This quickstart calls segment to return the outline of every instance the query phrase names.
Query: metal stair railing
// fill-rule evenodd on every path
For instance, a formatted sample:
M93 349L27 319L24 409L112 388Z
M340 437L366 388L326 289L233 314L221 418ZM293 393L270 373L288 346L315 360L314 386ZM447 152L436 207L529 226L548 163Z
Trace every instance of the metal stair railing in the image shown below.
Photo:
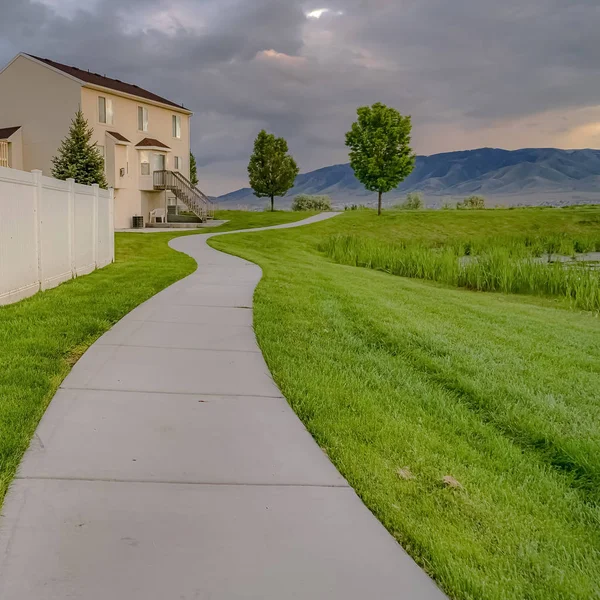
M176 171L162 170L158 170L153 172L153 185L155 190L168 190L172 192L177 199L181 201L204 222L209 219L214 218L214 205L203 192L195 186L180 173Z

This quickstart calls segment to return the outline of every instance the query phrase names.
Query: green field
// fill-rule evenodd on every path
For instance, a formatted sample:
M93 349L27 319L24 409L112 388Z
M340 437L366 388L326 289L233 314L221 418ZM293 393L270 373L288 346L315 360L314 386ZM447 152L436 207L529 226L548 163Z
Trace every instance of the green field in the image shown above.
M355 233L329 236L318 246L327 256L342 264L372 268L397 275L437 281L447 284L476 290L539 295L569 300L574 307L596 311L600 311L600 232L600 223L594 219L594 211L587 214L576 212L581 217L574 223L562 221L562 231L537 230L526 233L515 231L501 235L490 231L458 235L450 239L389 239L384 228L379 229L380 236ZM452 222L461 225L463 217L448 219L450 233L453 228ZM520 212L526 220L531 213Z
M353 236L377 245L444 247L468 242L484 246L494 240L597 239L600 234L599 208L464 211L387 212L380 219L370 211L352 211L325 222L297 229L217 237L210 242L214 247L255 261L265 272L255 296L255 332L274 377L300 418L375 515L451 597L463 599L587 599L600 597L600 322L596 312L576 309L572 300L559 293L513 295L473 291L422 279L401 277L376 269L335 263L327 249L333 236Z
M5 493L38 422L59 385L82 353L102 334L132 309L172 283L194 271L197 265L194 260L169 248L167 243L177 236L265 226L295 221L307 217L310 213L221 211L216 215L216 219L229 219L228 223L218 228L169 233L116 233L116 262L105 268L14 304L0 308L0 507Z

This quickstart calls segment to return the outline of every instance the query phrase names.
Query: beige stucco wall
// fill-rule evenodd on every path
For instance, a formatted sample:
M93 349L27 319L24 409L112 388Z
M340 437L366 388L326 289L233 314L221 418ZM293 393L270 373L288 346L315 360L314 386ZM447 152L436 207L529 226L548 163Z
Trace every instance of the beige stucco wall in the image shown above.
M114 210L114 219L115 229L129 229L132 225L132 216L141 214L141 194L139 190L122 188L124 189L115 189Z
M89 123L94 129L93 141L106 147L106 131L116 131L131 141L131 152L129 157L130 169L132 165L139 166L139 150L135 149L136 144L146 137L154 138L167 145L171 149L165 151L166 157L166 168L174 171L174 156L181 157L183 166L180 170L184 176L189 177L190 127L190 116L177 110L153 105L144 101L120 96L112 93L86 87L81 88L81 103L84 114ZM98 99L99 95L112 100L114 116L112 125L98 122ZM138 130L138 105L148 109L148 131L144 132ZM172 118L174 114L181 115L181 139L172 137ZM118 169L127 165L114 165ZM118 180L114 187L120 187Z
M115 187L115 227L120 228L131 227L131 216L141 214L148 222L150 210L164 206L164 193L153 192L152 176L141 175L141 152L164 154L166 170L175 170L175 156L180 157L182 166L179 170L185 177L189 178L190 128L190 115L179 111L175 108L166 108L136 99L121 96L102 90L86 87L81 87L81 104L85 117L94 130L92 141L105 147L105 158L108 183ZM101 96L112 101L113 111L113 124L99 123L98 99ZM135 146L144 138L153 138L169 146L169 150L139 149ZM148 131L138 131L138 106L145 107L148 111ZM175 113L181 116L181 138L174 138L172 134L172 117ZM128 139L131 143L124 145L115 142L109 131L115 131ZM119 174L123 168L124 175Z
M51 160L56 153L63 138L67 135L71 120L78 109L81 98L81 88L78 83L50 69L20 55L0 74L0 127L22 126L22 170L41 169L45 175L50 175L52 165Z

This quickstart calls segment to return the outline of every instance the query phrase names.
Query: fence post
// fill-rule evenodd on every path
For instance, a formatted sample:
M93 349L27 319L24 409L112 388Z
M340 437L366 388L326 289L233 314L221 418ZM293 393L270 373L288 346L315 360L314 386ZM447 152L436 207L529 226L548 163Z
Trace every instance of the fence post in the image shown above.
M45 287L43 268L42 245L43 226L42 221L42 171L40 170L32 170L34 182L34 225L37 261L37 275L40 291L44 291Z
M75 235L74 212L74 202L75 196L74 187L75 181L72 177L67 179L68 187L68 241L69 239L68 247L68 252L69 264L72 274L72 278L76 277L75 256Z
M97 256L98 258L98 228L99 192L99 184L92 184L93 192L93 235L92 239L93 249L93 259L94 269L96 269L98 265Z
M108 202L109 202L108 219L108 235L110 252L111 262L114 262L115 258L115 254L114 219L114 188L110 187L109 190L109 194L110 194Z

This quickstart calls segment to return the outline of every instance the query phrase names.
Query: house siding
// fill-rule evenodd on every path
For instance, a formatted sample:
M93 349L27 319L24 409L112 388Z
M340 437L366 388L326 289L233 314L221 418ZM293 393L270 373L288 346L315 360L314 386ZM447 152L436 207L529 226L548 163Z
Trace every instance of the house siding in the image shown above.
M17 143L13 149L13 166L28 171L39 169L47 176L51 175L52 159L56 154L62 140L67 133L72 119L79 107L81 95L80 84L62 75L23 56L18 56L0 75L0 127L21 126L21 157L16 156L18 152Z
M108 183L115 188L115 226L119 229L130 227L132 215L143 215L148 222L150 211L165 204L164 193L149 191L151 184L151 177L142 177L140 155L146 149L135 147L143 138L154 138L170 147L159 153L165 155L166 170L174 170L175 156L180 156L182 165L179 171L189 179L190 125L190 116L175 109L153 105L141 99L134 99L83 86L81 90L81 106L87 120L94 130L92 141L105 147L105 157ZM100 95L113 103L113 124L107 124L99 122L98 99ZM148 109L148 131L138 131L138 106ZM173 138L172 133L172 118L174 114L181 116L181 138ZM117 132L131 142L126 145L116 144L110 132ZM125 175L119 175L122 168Z

